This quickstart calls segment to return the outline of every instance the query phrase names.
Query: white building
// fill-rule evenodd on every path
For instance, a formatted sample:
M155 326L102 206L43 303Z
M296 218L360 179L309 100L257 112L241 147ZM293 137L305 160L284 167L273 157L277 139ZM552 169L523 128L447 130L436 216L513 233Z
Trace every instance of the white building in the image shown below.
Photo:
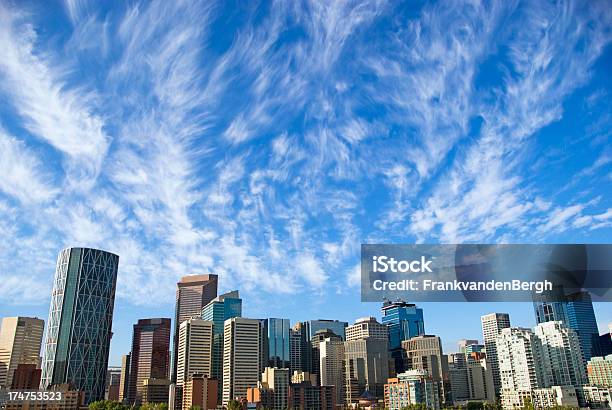
M580 341L575 331L567 327L561 321L552 321L539 324L535 329L535 333L541 341L542 347L542 371L543 383L542 387L559 386L571 386L578 387L587 383L587 377L580 346Z
M176 384L181 387L192 375L197 373L209 378L212 371L213 322L195 318L191 318L180 324L178 342L177 378Z
M578 408L579 404L575 388L571 386L552 386L552 387L536 389L532 392L532 403L535 408L552 408L560 406L564 406L574 408Z
M523 407L525 403L525 398L530 397L533 390L544 386L542 374L542 348L540 339L529 329L523 328L504 328L495 340L501 386L501 400L503 408Z
M501 330L510 327L510 319L508 313L491 313L480 317L481 321L487 361L492 373L493 377L495 394L499 396L499 394L501 387L501 383L498 366L496 340Z
M359 340L369 338L371 339L388 340L388 327L385 325L380 323L373 317L364 317L356 320L355 324L348 326L345 331L346 333L346 341Z
M260 359L260 336L261 328L260 321L256 319L238 318L227 319L224 324L224 343L223 366L223 390L222 399L223 405L227 405L230 400L238 398L246 398L247 388L252 387L257 387L259 379Z
M331 337L323 340L319 345L320 357L321 385L331 385L335 386L336 404L340 405L344 403L345 389L345 363L344 358L345 354L344 343L340 337Z

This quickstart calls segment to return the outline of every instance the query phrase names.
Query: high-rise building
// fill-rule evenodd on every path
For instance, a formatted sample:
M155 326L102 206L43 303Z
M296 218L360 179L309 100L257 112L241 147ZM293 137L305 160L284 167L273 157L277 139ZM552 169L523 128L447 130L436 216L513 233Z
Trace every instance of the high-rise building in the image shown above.
M290 323L289 319L271 318L267 320L268 344L268 367L289 368L290 366Z
M266 367L263 372L261 378L260 388L264 389L268 389L272 391L272 398L273 403L271 407L276 410L283 410L289 408L289 396L290 376L288 367L283 369Z
M172 374L171 381L176 382L177 369L176 367L178 356L178 334L180 324L192 317L200 317L203 308L217 296L218 276L213 274L206 274L204 275L190 275L182 277L177 284L176 297L175 317L173 339Z
M440 402L445 403L450 401L450 386L448 368L448 360L443 353L441 341L439 337L434 335L417 336L402 342L402 346L406 351L408 362L411 369L423 370L427 371L434 381L439 382Z
M545 387L542 368L542 347L540 339L529 329L521 328L504 328L496 338L496 351L498 360L501 383L501 401L504 408L524 407L527 398L531 399L531 391L537 388Z
M389 348L396 372L400 373L406 371L406 361L405 352L401 347L401 342L413 337L425 334L423 314L423 310L415 305L404 302L400 300L392 302L384 300L382 310L382 323L389 328Z
M188 380L190 376L197 373L209 378L211 377L212 371L213 322L195 318L191 318L180 324L179 331L177 374L176 386L182 386Z
M448 356L448 368L449 378L452 394L453 402L456 403L469 400L470 397L466 354L462 353L450 353Z
M330 336L319 342L320 370L320 384L324 386L328 385L335 386L335 400L336 404L340 405L344 404L345 394L345 352L343 340L338 336Z
M491 369L487 361L484 353L480 352L472 352L467 357L467 364L468 382L469 396L470 400L493 402L495 401L495 392L493 382L493 377Z
M556 289L553 301L538 301L534 302L534 308L536 316L536 320L538 324L553 321L559 321L576 332L579 338L582 352L585 363L599 350L599 333L592 302L589 292L579 292L568 295L559 294L560 290Z
M341 341L343 340L340 337L334 334L331 330L327 329L321 329L315 334L311 340L311 358L312 362L311 367L312 374L316 376L317 380L317 384L320 384L320 376L321 372L320 365L320 343L328 338L335 338Z
M158 397L164 383L168 380L169 374L171 318L152 318L150 319L141 319L133 326L133 334L127 400L127 404L137 404L146 403Z
M102 250L86 248L68 248L61 251L58 258L52 294L42 365L41 388L46 389L50 386L69 383L76 389L84 392L86 404L104 398L112 322L119 256Z
M121 367L109 367L107 373L107 384L105 394L105 400L118 401L119 399L119 393L121 377Z
M589 384L600 387L612 388L612 355L609 355L605 357L597 357L591 358L588 363L587 368Z
M344 345L345 351L345 361L346 395L345 401L347 405L357 403L362 395L367 392L377 399L384 399L384 386L389 374L388 340L385 326L379 323L373 318L359 319L354 325L347 327L347 340Z
M221 402L221 398L223 383L224 326L225 321L229 319L242 316L242 301L237 290L220 295L206 305L201 312L202 319L213 323L213 339L212 362L212 371L211 376L218 381L218 402Z
M19 364L13 373L12 384L8 387L13 390L37 390L40 385L41 371L36 364Z
M493 375L494 388L496 396L499 397L501 387L496 346L497 337L502 329L509 328L510 326L510 316L506 313L491 313L480 317L481 321L487 361Z
M289 336L290 344L290 369L292 373L295 371L302 371L302 330L297 323L292 329L291 327Z
M587 383L587 379L580 345L580 341L575 331L569 328L559 321L541 323L535 327L535 333L540 339L542 347L542 371L543 385L540 387L563 386L570 386L579 387Z
M473 349L474 348L470 349L470 347L475 346L480 346L478 340L472 339L463 339L458 342L459 351L464 354L472 353Z
M260 360L261 356L260 351L260 339L261 325L260 321L256 319L238 318L232 318L225 321L224 328L223 382L223 405L227 405L230 400L238 398L246 398L247 388L257 386L259 378Z
M399 410L410 407L413 405L423 405L428 409L436 410L440 408L439 393L439 383L432 378L427 371L414 369L399 374L394 378L390 378L385 385L385 392L384 396L385 402L385 408L392 410Z
M183 400L181 410L190 410L197 407L201 409L213 409L217 408L218 386L218 380L207 377L202 374L195 373L187 379L183 386Z
M123 403L124 401L127 402L128 395L129 379L130 363L131 355L127 354L122 356L120 381L118 401Z
M40 354L42 339L44 328L44 321L38 318L20 317L5 317L2 321L0 329L0 388L10 388L12 384L13 374L19 365L33 364L38 367L40 360Z
M343 321L323 319L317 320L310 320L304 323L308 341L312 340L312 339L317 332L323 329L327 329L331 330L334 334L340 337L344 340L346 340L345 333L345 329L348 325L348 323Z

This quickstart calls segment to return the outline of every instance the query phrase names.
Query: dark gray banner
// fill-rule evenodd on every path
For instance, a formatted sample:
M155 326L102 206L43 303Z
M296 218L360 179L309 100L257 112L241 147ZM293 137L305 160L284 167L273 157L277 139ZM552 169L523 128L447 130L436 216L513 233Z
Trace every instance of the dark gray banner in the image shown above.
M551 245L510 244L504 245L482 244L442 245L405 245L361 244L361 299L365 302L378 302L384 299L402 299L408 301L494 302L511 301L567 301L579 294L583 296L588 293L594 302L612 302L612 244L573 244Z

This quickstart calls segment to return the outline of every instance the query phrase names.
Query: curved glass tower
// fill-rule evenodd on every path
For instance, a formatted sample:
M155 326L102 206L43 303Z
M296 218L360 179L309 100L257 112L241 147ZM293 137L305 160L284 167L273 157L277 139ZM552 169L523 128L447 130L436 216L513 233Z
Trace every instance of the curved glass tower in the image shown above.
M41 388L45 389L52 385L68 383L72 388L84 391L86 403L104 399L104 394L110 342L117 273L119 256L102 250L83 248L67 248L60 252L57 263L42 362Z

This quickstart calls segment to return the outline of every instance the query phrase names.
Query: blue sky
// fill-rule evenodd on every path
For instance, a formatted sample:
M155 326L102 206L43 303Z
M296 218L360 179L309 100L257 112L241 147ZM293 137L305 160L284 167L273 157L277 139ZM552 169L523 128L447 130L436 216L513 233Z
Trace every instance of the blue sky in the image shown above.
M612 228L612 75L612 8L608 1L570 2L385 1L141 2L48 1L38 2L4 0L0 4L0 237L0 315L37 315L46 319L57 252L66 246L93 246L120 254L120 261L111 364L130 349L131 326L139 317L172 316L175 283L182 274L219 273L222 290L241 289L246 315L254 317L339 318L352 322L356 317L379 313L379 305L359 303L358 275L359 247L362 242L407 243L511 242L522 243L610 243ZM514 324L533 325L532 308L526 304L425 304L426 331L442 335L447 351L462 337L480 337L479 315L495 310L510 311ZM596 305L601 330L612 320L610 305Z

